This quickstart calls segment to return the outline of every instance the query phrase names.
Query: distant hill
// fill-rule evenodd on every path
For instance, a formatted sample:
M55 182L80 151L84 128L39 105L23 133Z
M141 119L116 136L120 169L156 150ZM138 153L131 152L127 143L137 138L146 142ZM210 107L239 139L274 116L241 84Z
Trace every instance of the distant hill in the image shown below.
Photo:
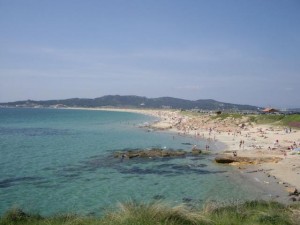
M92 99L84 98L76 98L61 100L57 100L35 101L31 100L11 102L5 103L0 103L0 106L17 107L80 107L108 107L149 108L164 108L187 109L217 110L227 110L231 109L246 110L257 110L257 106L235 104L219 102L211 99L197 100L195 101L169 97L151 98L136 96L107 95L102 97Z

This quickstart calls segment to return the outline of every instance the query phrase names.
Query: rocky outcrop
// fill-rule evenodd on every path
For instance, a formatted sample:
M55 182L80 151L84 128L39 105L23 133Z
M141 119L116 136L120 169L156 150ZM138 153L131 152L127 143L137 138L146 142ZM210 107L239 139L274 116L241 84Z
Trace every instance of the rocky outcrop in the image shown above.
M276 163L280 161L282 159L278 157L243 157L237 156L223 155L215 158L215 160L217 163L226 164L238 164L236 165L243 164L256 164L272 162Z
M202 150L200 149L194 149L190 152L181 150L165 149L155 148L151 148L153 149L145 149L147 150L141 149L143 150L140 149L124 151L120 151L114 152L114 157L117 158L126 158L130 159L139 157L140 158L147 158L166 157L180 157L190 155L198 155L202 153Z
M192 153L193 155L197 155L203 153L204 153L203 150L195 148L192 149Z
M294 187L287 187L286 190L289 194L290 196L295 195L295 196L299 196L300 194L296 188Z

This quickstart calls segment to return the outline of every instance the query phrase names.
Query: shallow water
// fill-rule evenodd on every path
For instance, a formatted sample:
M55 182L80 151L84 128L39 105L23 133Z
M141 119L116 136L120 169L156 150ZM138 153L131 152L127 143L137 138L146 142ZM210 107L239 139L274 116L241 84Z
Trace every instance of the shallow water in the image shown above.
M138 159L128 160L116 159L112 157L113 152L117 150L158 147L189 150L194 143L203 148L207 143L200 139L178 136L171 133L159 132L148 132L138 126L141 124L155 120L155 118L133 113L79 110L33 109L0 109L0 215L11 207L16 206L46 215L64 212L74 212L84 214L94 213L98 214L102 212L104 208L114 206L119 201L126 201L131 200L144 201L163 200L173 205L184 202L193 205L200 205L209 200L254 199L267 194L237 178L231 179L233 172L231 168L214 164L212 157L206 155L194 157L151 159ZM212 149L217 148L213 143L209 143Z

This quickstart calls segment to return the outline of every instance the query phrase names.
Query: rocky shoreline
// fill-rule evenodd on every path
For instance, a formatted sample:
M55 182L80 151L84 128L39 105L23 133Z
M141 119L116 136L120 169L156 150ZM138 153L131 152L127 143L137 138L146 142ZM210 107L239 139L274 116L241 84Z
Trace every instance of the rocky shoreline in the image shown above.
M117 151L112 154L116 158L124 158L128 159L137 158L147 158L176 157L181 157L193 155L207 154L210 152L194 148L190 151L185 151L180 149L178 150L170 149L153 148L149 149L139 149L124 151Z

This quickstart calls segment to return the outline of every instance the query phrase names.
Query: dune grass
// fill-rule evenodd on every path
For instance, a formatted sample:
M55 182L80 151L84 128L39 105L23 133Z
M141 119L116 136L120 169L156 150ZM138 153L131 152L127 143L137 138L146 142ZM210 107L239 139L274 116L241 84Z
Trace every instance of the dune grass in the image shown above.
M254 122L258 124L269 124L283 126L287 126L291 127L300 128L300 116L299 114L287 115L265 114L257 115L245 115L234 113L221 113L223 114L211 116L211 119L219 119L223 120L228 118L239 119L244 118L248 118L249 123L250 122Z
M259 124L273 124L285 126L298 127L298 124L300 124L300 116L299 114L289 115L279 115L267 114L263 114L265 115L260 115L250 116L250 120Z
M234 225L243 224L248 225L252 224L265 225L290 225L299 224L300 218L297 214L299 211L299 206L294 206L294 210L291 206L288 207L276 202L252 201L243 204L217 208L207 214L207 216L214 222L211 224L230 225Z
M218 115L214 115L210 116L210 119L215 120L215 119L224 120L229 118L236 119L248 118L248 122L253 122L259 124L267 124L283 126L287 126L291 127L300 128L300 114L284 115L270 114L250 115L245 115L237 113L222 113ZM199 117L203 115L202 113L188 111L184 111L180 113L185 116L194 117Z
M148 203L150 204L132 202L119 204L118 210L107 212L103 217L91 217L75 215L65 215L46 217L24 213L21 209L12 209L2 216L0 220L1 225L48 225L118 225L203 225L255 225L300 225L300 205L286 206L276 202L255 201L251 201L241 204L233 204L229 206L222 206L207 204L203 209L193 210L184 206L171 207L161 203Z

